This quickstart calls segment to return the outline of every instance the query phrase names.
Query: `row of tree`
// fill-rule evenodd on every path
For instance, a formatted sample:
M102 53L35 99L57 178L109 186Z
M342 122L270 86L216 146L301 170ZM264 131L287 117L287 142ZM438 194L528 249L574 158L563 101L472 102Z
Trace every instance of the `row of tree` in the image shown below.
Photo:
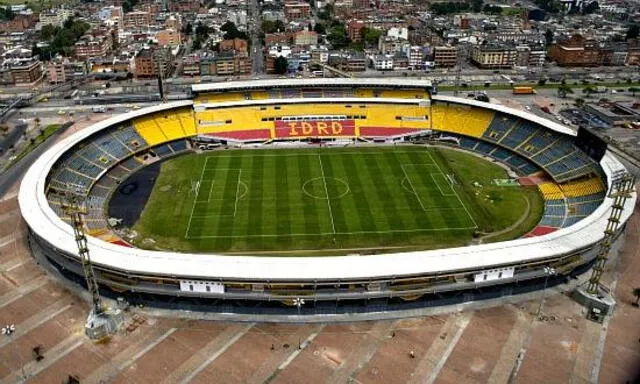
M432 3L430 6L431 11L438 15L445 15L463 12L468 11L477 12L481 12L483 9L483 0L472 0L469 2L455 2L451 1L447 2Z
M73 45L89 30L90 25L83 21L70 18L60 27L49 25L45 25L41 31L41 41L47 43L48 46L39 47L35 44L33 48L33 53L44 59L50 59L58 54L66 56L70 56L73 52Z

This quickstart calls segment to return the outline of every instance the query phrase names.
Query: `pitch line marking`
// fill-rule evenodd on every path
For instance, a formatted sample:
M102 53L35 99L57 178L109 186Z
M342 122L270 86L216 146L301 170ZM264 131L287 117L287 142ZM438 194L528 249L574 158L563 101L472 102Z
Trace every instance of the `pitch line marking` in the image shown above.
M366 231L344 232L303 233L281 234L259 234L237 235L207 235L190 237L190 239L215 238L255 238L264 237L268 238L294 236L317 236L340 235L380 234L401 233L431 232L452 231L459 231L476 229L478 227L439 227L437 228L415 229L382 230L378 231Z
M432 173L430 175L435 184L440 192L442 196L446 197L455 196L455 194L453 193L445 193L435 178L434 175L441 176L441 174L437 173L436 174ZM453 188L451 185L451 189L453 190Z
M466 206L462 201L456 190L455 190L452 185L452 189L457 199L460 203L471 220L474 225L475 228L479 228L475 220L470 213ZM441 174L446 177L446 175L442 170L438 164L434 162L434 163L438 169ZM429 152L427 150L426 154L433 160L433 158Z
M264 157L284 157L307 156L317 156L317 153L289 153L287 154L263 154L261 155L255 154L251 156ZM330 156L345 155L377 155L382 156L383 154L378 152L372 151L360 151L362 152L354 151L350 151L346 152L333 153L329 154L325 153L324 155ZM213 155L206 158L223 158L238 157L232 155ZM418 150L414 151L391 151L394 153L414 153L418 151ZM307 151L303 149L302 151ZM259 149L255 151L260 151Z
M239 197L239 192L241 180L241 175L242 169L239 169L238 175L236 192L234 206L234 212L233 217L235 217L237 212L237 208Z
M192 220L196 206L197 205L200 188L197 188L196 194L194 198L194 200L187 227L185 234L185 239L189 239L189 233L191 225ZM210 157L206 157L205 160L198 183L201 184L208 161Z
M331 202L329 195L324 171L323 166L323 164L320 153L319 155L318 153L318 157L320 165L325 193L327 197L327 201L328 209L330 214L332 229L333 234L335 235L336 233L334 218L332 213Z
M405 178L409 184L411 188L423 211L427 210L426 209L410 179L405 169L404 164L401 164L401 168L404 174Z
M342 193L333 199L339 199L343 197L350 192L350 187L348 183L342 179L338 178L331 177L325 178L320 177L316 177L306 181L302 186L302 189L303 193L311 198L319 200L325 200L329 197L327 196L326 198L314 196L314 195L310 193L306 190L306 186L310 183L316 180L323 179L323 180L328 179L335 180L341 183L347 187L346 191Z

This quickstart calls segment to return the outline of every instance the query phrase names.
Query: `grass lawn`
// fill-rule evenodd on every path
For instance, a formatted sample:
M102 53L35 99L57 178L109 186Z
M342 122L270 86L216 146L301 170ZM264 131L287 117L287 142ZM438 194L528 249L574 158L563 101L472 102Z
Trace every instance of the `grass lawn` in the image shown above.
M490 232L505 229L520 221L528 211L527 220L503 236L517 237L535 226L542 213L542 200L535 188L494 186L493 180L507 177L504 169L470 154L448 149L411 146L254 150L234 150L185 155L165 162L141 217L134 228L139 234L135 245L143 247L142 239L153 238L157 249L209 252L251 252L268 255L306 255L392 252L468 245L475 231Z
M22 151L17 154L15 158L11 161L7 168L14 164L41 144L52 135L59 129L61 128L62 124L51 124L46 127L41 134L35 137L33 141L28 144Z

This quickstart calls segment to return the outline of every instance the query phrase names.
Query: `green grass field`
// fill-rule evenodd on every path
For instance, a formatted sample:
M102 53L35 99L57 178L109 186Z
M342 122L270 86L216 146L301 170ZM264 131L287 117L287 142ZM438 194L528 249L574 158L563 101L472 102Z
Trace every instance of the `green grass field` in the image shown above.
M535 188L494 186L492 180L507 177L502 168L469 154L447 149L411 146L373 147L253 150L234 150L185 155L165 162L140 219L134 228L138 233L136 245L154 244L153 248L188 251L249 252L267 255L280 254L285 255L375 253L440 248L469 244L475 231L487 233L510 228L490 241L516 237L534 227L542 212L542 200Z

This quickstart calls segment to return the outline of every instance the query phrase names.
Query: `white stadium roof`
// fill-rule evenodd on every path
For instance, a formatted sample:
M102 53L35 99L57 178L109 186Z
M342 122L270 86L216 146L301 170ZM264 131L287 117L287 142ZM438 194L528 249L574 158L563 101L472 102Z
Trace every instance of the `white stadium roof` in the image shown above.
M251 89L262 89L286 87L302 88L307 87L347 87L351 86L364 87L368 86L375 87L430 88L433 82L427 80L423 80L396 78L309 78L298 79L286 78L284 79L271 79L244 81L235 81L215 83L199 84L192 85L192 91L197 93L202 92L216 92Z
M361 279L428 274L449 271L486 269L552 257L577 250L591 245L602 238L613 199L606 198L602 205L590 215L576 224L544 236L520 239L505 242L427 251L364 256L312 257L273 257L233 256L152 251L125 247L105 242L96 238L88 238L93 263L132 274L159 275L192 278L236 280L308 281ZM19 195L19 202L23 216L32 230L57 248L70 254L77 254L72 228L60 219L49 206L45 194L46 178L57 159L82 140L103 129L145 114L192 104L191 100L164 104L130 112L95 124L59 142L39 158L28 171L22 182ZM576 134L567 128L528 113L482 102L440 96L433 99L488 108L523 117L565 134ZM625 167L608 151L600 163L610 183L611 174ZM632 212L636 199L635 192L628 202L622 218L626 221ZM234 104L251 103L251 101L241 101Z

